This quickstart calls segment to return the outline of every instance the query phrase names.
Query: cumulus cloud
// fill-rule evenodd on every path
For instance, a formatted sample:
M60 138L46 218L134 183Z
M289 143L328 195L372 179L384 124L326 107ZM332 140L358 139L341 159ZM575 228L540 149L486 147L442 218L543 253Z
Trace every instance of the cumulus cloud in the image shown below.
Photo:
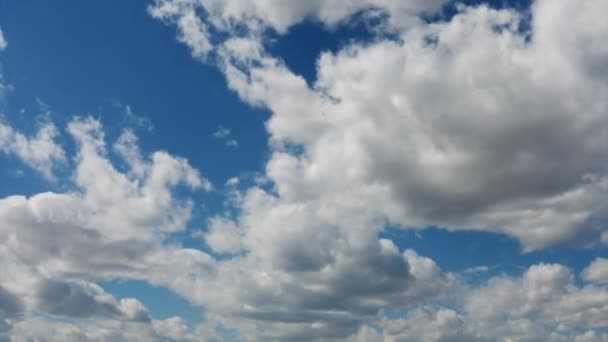
M435 263L410 251L400 252L391 241L376 238L388 223L408 229L440 226L455 230L479 230L515 236L528 251L559 245L587 247L608 241L606 210L608 183L607 146L608 79L605 66L608 24L600 17L608 8L605 1L538 0L533 3L530 17L515 10L459 5L453 18L428 22L415 19L419 13L439 10L443 1L339 1L335 2L158 0L149 9L152 16L177 25L179 39L189 45L196 56L213 52L230 88L250 105L268 108L271 114L266 126L270 136L270 156L263 174L271 188L256 185L235 196L234 205L239 213L234 219L216 218L205 238L212 250L235 253L236 257L218 262L218 275L207 293L196 298L213 312L227 318L251 339L303 339L352 337L382 309L410 307L421 300L440 297L452 284L452 275L442 273ZM511 336L594 338L594 330L575 337L577 328L592 329L607 326L601 318L605 289L591 286L575 288L570 271L558 265L538 265L520 279L500 278L468 294L464 311L420 309L413 317L447 333L417 331L413 322L397 340L419 335L421 340L470 340ZM317 60L317 78L311 86L266 49L265 32L272 31L280 35L307 18L331 27L348 20L354 13L385 16L372 43L353 42L335 52L324 52ZM190 38L183 24L197 14L199 30ZM579 307L566 300L588 300L590 292L601 301ZM493 307L508 311L508 324L502 324L494 315ZM552 336L551 329L526 331L537 321L560 330ZM488 301L505 299L500 289L514 294L508 301L487 305ZM483 329L468 324L469 316L489 325ZM551 301L550 295L565 295L564 301ZM526 297L515 290L522 287L530 290Z
M203 278L213 267L213 261L206 253L163 244L169 233L184 230L191 214L192 204L190 200L176 197L173 189L181 185L194 190L211 190L211 183L185 160L162 151L155 152L148 157L141 156L134 133L126 131L114 145L118 156L123 158L129 169L124 173L119 172L109 158L101 122L91 118L75 118L68 125L67 130L77 143L73 192L61 193L41 193L28 197L16 195L0 199L0 240L5 241L0 248L0 281L3 331L12 326L9 336L29 336L29 323L51 325L28 318L15 323L14 315L34 311L60 318L77 320L67 335L81 328L83 318L118 326L106 329L105 334L114 331L127 322L153 324L145 306L136 299L130 298L116 300L94 282L115 279L139 279L171 288L182 283L192 283L191 277ZM91 339L100 340L100 336L92 335Z
M417 15L423 13L432 13L440 8L447 1L443 0L412 0L400 1L378 0L348 0L328 1L268 0L264 1L244 0L156 0L149 8L149 13L155 18L176 24L179 32L178 39L190 47L193 57L203 58L217 46L212 37L212 31L236 34L244 27L250 32L259 35L270 29L281 34L287 33L289 28L310 18L317 20L329 27L333 27L357 13L363 13L371 16L388 15L388 23L392 29L408 27L419 21ZM202 10L205 14L206 20L199 16Z
M529 32L522 32L523 15L513 10L494 10L487 7L461 7L451 20L418 25L399 31L400 40L381 39L371 44L352 44L334 54L325 52L318 60L317 82L311 87L276 58L266 53L263 40L255 36L230 38L217 47L229 85L248 103L265 106L273 113L267 124L274 149L266 171L281 197L304 202L315 196L337 211L366 210L404 227L444 226L453 229L473 229L504 233L519 238L528 250L560 244L585 246L605 240L604 220L606 192L606 113L607 84L604 64L607 26L601 24L589 30L587 22L604 22L597 15L606 9L603 1L591 1L584 6L572 1L535 1ZM227 2L218 2L219 13L209 12L210 25L217 21L249 22ZM258 21L281 32L300 20L293 19L281 24L267 13ZM152 10L179 16L175 1L158 1ZM294 154L284 146L300 146L305 153ZM206 1L187 3L207 8ZM342 199L354 197L361 199L356 204ZM559 22L572 22L566 31ZM314 17L325 18L314 10Z
M48 179L53 179L53 169L56 163L61 162L65 160L65 154L61 146L55 141L59 133L54 123L48 122L41 124L37 132L34 136L28 136L16 130L6 122L0 121L0 152L9 155L13 155L19 158L26 164L39 172Z
M403 318L386 320L382 324L386 341L493 341L499 340L552 341L606 341L608 336L601 332L607 325L608 291L604 288L589 284L577 287L574 282L574 276L568 268L555 264L538 264L527 269L521 277L511 277L501 276L490 279L479 287L471 287L456 295L455 300L460 302L461 310L432 306L424 306L413 311Z
M71 341L78 342L83 341L87 342L106 341L140 341L163 342L170 341L180 342L211 341L222 341L215 333L209 331L203 326L191 330L181 318L174 317L163 320L154 320L149 323L109 320L67 320L58 322L41 317L28 317L28 319L19 322L13 327L12 337L19 341Z
M204 59L212 52L229 85L246 103L267 108L270 154L260 182L242 190L231 187L229 201L236 214L211 217L203 237L210 250L223 256L216 259L204 252L168 244L165 237L184 230L195 204L173 191L178 187L209 190L213 187L186 160L162 151L143 156L134 133L126 130L108 151L101 121L76 117L66 129L77 145L72 192L0 198L0 269L0 327L14 336L54 336L63 340L161 340L218 339L212 324L237 331L244 340L344 340L432 341L539 340L564 341L606 340L608 305L603 259L596 260L581 274L585 282L578 286L571 271L562 265L534 264L521 277L498 276L476 287L460 283L457 276L444 272L433 260L378 236L388 224L414 229L437 225L452 229L474 229L516 236L528 251L558 245L590 246L608 240L606 225L608 178L607 150L608 70L605 66L608 25L601 15L608 11L605 1L536 0L530 22L517 11L461 6L453 18L428 23L417 16L439 10L444 1L339 0L331 1L157 0L148 10L156 18L176 24L179 40L190 47L194 57ZM383 32L371 43L354 42L337 51L319 55L316 80L312 86L266 50L265 33L283 34L303 20L313 19L331 28L356 15L384 17L376 29ZM152 321L143 304L134 299L116 300L94 282L116 278L143 280L169 288L204 308L212 325L189 329L180 318ZM62 157L52 156L53 129L31 138L23 136L20 149L10 144L21 135L6 125L0 127L0 150L17 155L35 168ZM21 319L28 310L66 319L59 323L33 316ZM405 317L388 319L383 313L389 309L405 310ZM114 152L128 168L119 172L108 154ZM230 131L224 128L215 134L229 144ZM45 147L47 152L37 155L32 141ZM91 317L92 322L74 318Z
M585 280L589 282L592 282L600 284L608 284L608 258L597 258L583 271L582 275Z

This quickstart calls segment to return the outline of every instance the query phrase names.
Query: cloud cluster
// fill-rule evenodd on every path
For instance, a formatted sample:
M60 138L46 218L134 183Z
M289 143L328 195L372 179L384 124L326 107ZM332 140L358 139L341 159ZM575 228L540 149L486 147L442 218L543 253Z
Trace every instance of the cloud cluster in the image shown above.
M282 0L155 0L149 11L153 17L175 23L179 30L178 39L190 47L194 58L204 58L217 47L218 43L214 41L213 33L218 32L236 35L244 28L256 34L262 34L269 30L284 34L293 26L306 20L315 20L328 27L333 27L359 13L367 17L379 17L388 16L386 30L403 29L421 21L416 15L423 13L433 13L441 8L446 0L405 0L401 1L381 0L342 0L328 1L316 0L310 1Z
M533 3L530 17L515 10L459 5L457 13L449 19L429 22L411 19L422 12L437 10L443 3L363 1L310 2L158 0L149 10L152 16L176 25L179 37L200 58L213 52L228 84L247 104L268 108L271 156L264 171L265 183L233 194L238 216L212 218L205 240L214 252L233 256L220 262L210 291L197 299L212 311L224 316L252 339L344 338L375 317L382 308L405 308L429 298L438 298L453 284L451 275L442 273L433 262L410 251L401 254L391 241L376 238L387 224L416 229L434 225L454 230L479 230L515 236L528 251L559 245L586 247L607 243L608 163L608 103L607 26L601 16L608 8L605 1L538 0ZM379 35L370 43L353 42L335 53L325 52L317 60L317 77L312 86L266 50L265 31L283 34L304 19L317 20L331 28L360 11L373 16L377 9L386 16ZM488 339L511 336L551 337L551 329L525 332L519 324L545 324L572 338L577 330L607 327L595 314L607 290L601 286L573 290L571 280L561 279L565 287L547 290L576 300L533 303L539 312L516 313L528 298L513 297L511 303L519 303L502 332L488 331ZM482 314L468 311L478 297L471 295L463 311L419 312L418 317L452 332L444 337L421 335L420 340L465 340L486 336L465 321ZM542 293L556 275L567 273L561 266L537 266L519 280L504 280L509 292L525 285ZM498 299L500 279L472 292ZM572 303L592 292L601 301L582 308ZM416 323L405 328L405 336L414 336ZM568 311L562 316L549 316L558 307ZM490 312L479 319L499 323ZM599 277L591 266L587 278ZM579 338L596 338L592 330ZM581 313L579 322L567 315Z
M433 260L378 237L388 224L412 229L435 225L453 229L474 229L516 236L528 251L557 245L588 246L607 243L608 142L608 24L601 16L608 11L607 1L536 0L529 19L515 10L460 6L450 19L427 23L416 16L438 10L444 1L341 0L337 1L158 0L148 9L152 16L177 25L179 40L189 46L194 56L205 59L212 51L229 87L248 103L269 109L270 157L256 185L229 187L229 200L236 214L212 217L203 238L211 254L174 245L165 238L186 228L194 203L177 192L213 188L186 160L160 150L147 156L140 151L135 133L127 129L108 150L101 121L90 118L74 118L65 129L77 145L72 192L0 198L0 337L35 338L43 336L63 340L220 340L216 330L235 331L242 340L476 341L501 340L606 341L608 309L605 259L598 258L582 272L582 286L563 265L532 265L521 277L499 276L477 286L464 285L457 275L443 272ZM304 20L316 20L331 28L357 15L380 18L379 34L372 42L351 44L336 52L319 56L316 80L312 86L266 50L265 34L271 30L280 35ZM134 298L116 299L94 283L113 279L137 279L168 288L206 309L207 323L192 330L178 318L153 320L144 305ZM4 124L0 125L0 151L13 155L51 178L53 163L67 158L54 139L59 130L49 123L31 138ZM391 309L408 312L403 318L388 317ZM114 165L112 153L124 163L124 170ZM218 138L226 138L230 132L219 129Z
M500 340L533 341L608 341L608 335L594 329L605 328L608 324L608 292L606 288L590 284L579 286L575 285L574 276L566 267L556 264L539 264L530 267L521 277L511 277L501 276L491 279L481 286L466 289L457 296L461 308L460 312L449 308L428 306L419 308L408 314L406 318L383 321L384 337L385 341L494 341Z
M72 193L41 193L28 197L16 195L0 199L0 239L3 243L0 248L0 333L22 339L38 332L38 338L83 340L84 336L97 341L108 334L113 334L124 325L130 327L132 334L158 332L157 326L178 324L174 322L153 321L144 305L134 298L115 299L94 283L101 280L122 279L139 279L169 287L169 283L188 282L188 273L197 272L196 276L201 277L213 269L213 261L206 253L165 244L164 240L170 233L184 230L192 209L192 201L176 197L174 190L181 186L195 190L199 189L210 190L212 185L183 159L163 151L155 152L149 158L141 156L135 135L127 129L114 145L116 153L128 167L126 172L119 172L109 158L102 126L99 121L91 118L75 118L67 125L67 131L77 143L77 150ZM56 149L32 149L46 162L56 155L64 156L64 152L56 145ZM46 139L22 138L26 146L39 144ZM1 126L14 137L24 136L9 126ZM27 162L30 155L26 153L15 153ZM40 333L52 324L54 333ZM59 324L56 320L75 320L71 323ZM45 316L31 315L37 311ZM37 134L48 138L55 135Z
M525 24L523 15L513 10L494 10L487 7L460 7L458 14L448 21L417 25L401 32L398 40L381 39L371 44L352 44L334 54L326 53L319 57L317 80L312 88L278 59L266 53L262 37L231 37L217 48L230 87L249 103L266 107L273 113L267 125L274 146L272 158L267 165L267 174L283 200L298 201L321 198L341 216L352 210L369 211L392 223L407 227L438 225L455 229L473 229L504 233L519 238L528 250L560 244L587 246L608 240L605 224L607 178L606 147L608 82L605 65L600 62L608 56L605 24L589 27L586 22L603 22L597 15L607 9L603 1L590 1L584 5L571 1L538 1L533 4L531 22ZM165 11L184 2L161 1L151 11ZM211 22L226 16L210 12L205 20ZM559 23L570 22L567 30Z

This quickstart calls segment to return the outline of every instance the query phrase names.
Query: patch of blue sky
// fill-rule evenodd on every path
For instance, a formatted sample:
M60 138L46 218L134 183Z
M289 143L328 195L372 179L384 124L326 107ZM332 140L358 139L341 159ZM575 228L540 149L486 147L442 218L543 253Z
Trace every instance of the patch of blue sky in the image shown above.
M466 277L473 283L480 283L491 277L501 274L512 276L520 276L529 266L541 263L557 263L569 267L575 274L579 274L592 261L599 255L608 255L608 248L600 246L586 249L562 247L554 247L527 253L522 252L522 246L516 239L503 235L484 232L466 231L451 231L433 227L422 230L405 230L398 228L390 228L380 234L380 237L391 239L401 250L412 249L421 255L433 259L444 271L458 273Z
M185 320L190 326L194 326L198 323L203 322L205 318L203 308L187 301L180 296L165 288L151 285L143 281L128 281L115 280L98 283L104 290L112 294L119 299L126 298L137 298L149 309L152 319L161 320L177 316Z

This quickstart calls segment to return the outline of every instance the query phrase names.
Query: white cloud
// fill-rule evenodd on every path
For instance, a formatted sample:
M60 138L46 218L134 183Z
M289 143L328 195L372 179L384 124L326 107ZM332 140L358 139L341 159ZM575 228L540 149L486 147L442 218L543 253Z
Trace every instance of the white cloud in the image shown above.
M602 133L608 123L605 115L608 84L600 62L608 52L596 47L605 45L604 26L588 30L585 22L602 21L593 17L605 10L605 2L592 1L573 12L574 1L537 1L533 8L531 41L519 29L523 17L516 11L461 7L460 12L451 21L417 25L401 32L402 41L384 40L364 45L352 44L335 54L325 53L319 58L317 81L312 89L280 61L267 54L258 38L231 38L218 47L229 86L250 104L267 106L273 114L267 124L274 150L267 167L267 175L275 183L280 196L294 201L321 198L336 211L365 210L406 227L434 225L505 233L519 238L529 250L560 244L584 246L601 242L605 230L592 222L605 220L606 186L606 135ZM287 146L301 146L304 153L292 154ZM564 33L558 22L573 22ZM361 199L355 203L341 200L353 197Z
M40 125L37 133L33 136L29 137L15 129L7 123L0 121L0 152L18 157L25 163L39 172L48 179L53 179L53 169L56 164L65 160L65 154L61 146L58 145L55 140L59 133L54 124L47 122Z
M216 260L204 252L167 244L167 235L184 231L194 204L176 195L176 186L210 190L212 186L184 159L159 151L144 157L133 132L125 131L112 147L129 169L121 173L110 159L101 122L90 118L74 119L66 128L77 144L73 192L0 198L0 288L0 328L19 338L46 336L61 340L190 340L213 333L214 324L237 330L245 340L369 339L438 341L453 340L606 340L608 304L602 258L590 265L581 276L588 282L578 287L570 270L561 265L535 264L520 277L498 276L475 288L458 283L456 276L442 272L435 262L410 250L400 251L392 241L377 237L388 223L405 227L434 225L505 233L519 238L529 250L560 244L587 246L606 240L607 137L608 84L605 64L608 27L601 15L608 10L604 1L538 0L533 6L530 38L520 33L521 15L515 11L465 7L450 21L426 24L414 15L439 8L443 1L342 0L338 1L158 0L149 10L153 16L177 24L179 40L188 45L197 59L215 50L230 87L247 103L268 107L271 154L263 174L268 183L230 192L235 217L212 217L204 240L213 251L234 256ZM336 52L319 56L317 80L312 87L264 49L264 31L275 30L280 34L309 17L331 27L372 6L389 14L384 29L399 36L398 40L380 38L368 44L353 43ZM145 306L134 299L116 300L94 283L110 279L138 279L165 286L205 308L210 325L194 331L178 318L151 322ZM54 148L54 127L30 139L5 124L0 127L0 148L41 169L59 157ZM400 319L382 319L383 309L408 309L409 315ZM32 311L65 319L59 322L24 314ZM230 37L225 41L212 41L214 30ZM230 141L227 129L217 137ZM442 299L455 305L442 308ZM244 25L246 36L237 34Z
M71 341L78 342L83 341L87 342L100 341L143 341L162 342L166 341L185 342L221 341L218 336L201 329L189 329L183 319L174 317L163 320L154 320L149 323L119 321L115 320L66 320L60 321L39 317L31 316L15 324L11 336L17 341Z
M231 221L227 219L217 218L218 217L210 219L208 231L204 235L204 240L215 252L222 253L236 253L243 250L242 241L242 236L243 232Z
M1 51L7 48L8 44L8 43L5 38L2 30L0 26L0 51Z
M217 276L206 284L206 292L194 292L193 297L226 324L253 340L286 339L356 338L363 325L377 320L380 309L410 308L426 300L440 298L454 283L453 275L443 273L433 261L408 250L401 254L390 241L376 238L388 223L408 228L437 225L456 230L480 230L516 236L528 251L563 244L586 247L606 241L608 165L606 161L608 116L608 69L600 62L608 56L605 24L600 15L608 9L605 1L537 0L532 7L531 32L521 32L526 17L516 11L462 6L453 18L428 24L415 19L416 14L438 8L443 2L345 1L340 2L160 0L149 9L154 16L177 24L181 41L187 33L179 22L197 12L206 29L220 31L229 38L212 42L229 87L250 105L266 107L272 113L266 125L270 138L271 154L263 175L272 188L254 186L235 196L233 205L239 213L231 223L222 216L206 235L208 245L218 251L243 252L234 258L217 262ZM497 278L466 293L465 310L419 308L415 317L436 330L420 330L426 324L402 322L406 329L386 329L394 340L463 340L535 337L540 340L604 338L589 329L604 328L605 289L588 285L577 289L570 271L559 265L539 265L530 269L522 279ZM372 5L388 12L388 21L379 30L397 35L398 39L377 37L372 43L352 43L334 53L327 52L318 57L316 82L311 86L265 49L264 32L271 29L281 34L308 17L330 27L348 19L354 13ZM588 22L602 23L590 29ZM365 336L378 337L367 330Z
M89 118L76 118L69 123L67 130L75 140L78 152L73 180L76 187L70 193L39 193L28 198L16 195L0 199L0 240L5 241L0 247L0 268L4 269L0 276L0 320L3 332L12 326L8 334L14 336L29 336L30 324L51 324L26 317L32 310L61 319L75 319L75 323L64 331L61 324L56 324L56 328L70 334L87 325L82 319L100 320L114 328L106 328L101 335L88 335L96 326L90 326L87 339L97 340L130 322L149 322L150 318L144 305L135 299L115 300L94 282L112 279L137 279L179 290L185 284L196 286L213 271L213 260L206 253L164 244L167 234L184 230L191 214L192 204L190 200L178 198L172 190L181 184L193 189L211 190L211 184L184 159L172 156L165 152L155 152L148 159L140 154L136 138L131 131L126 131L114 146L129 167L126 173L119 172L107 156L103 127L99 121Z
M608 336L600 332L608 326L608 289L587 284L581 287L575 286L573 274L566 267L559 265L538 264L531 267L520 277L512 277L500 276L489 280L479 287L471 287L459 293L454 293L454 298L464 310L457 310L432 306L423 306L413 311L404 318L383 321L383 326L385 341L509 341L513 340L538 341L607 341Z
M335 26L357 13L363 12L371 16L387 13L389 19L387 23L391 29L401 29L420 22L416 15L424 12L433 13L441 8L446 0L409 0L401 1L379 0L345 0L327 1L267 0L263 1L247 0L157 0L149 8L150 14L155 18L175 23L179 30L179 40L191 48L193 56L199 58L204 58L214 47L211 37L210 30L235 34L244 27L248 31L245 35L252 33L256 35L262 34L266 29L271 29L281 34L285 33L293 26L310 18L315 19L329 27ZM203 10L207 15L209 20L202 20L196 15Z
M231 177L226 181L225 186L230 186L230 187L238 185L239 183L240 182L238 177Z
M604 258L597 258L583 271L582 276L586 281L601 284L608 284L608 259Z

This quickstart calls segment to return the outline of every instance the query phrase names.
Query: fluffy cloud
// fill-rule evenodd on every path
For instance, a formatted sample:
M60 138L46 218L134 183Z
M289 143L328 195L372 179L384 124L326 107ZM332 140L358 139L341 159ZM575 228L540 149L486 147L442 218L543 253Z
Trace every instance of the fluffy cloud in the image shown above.
M40 317L30 317L14 325L12 335L15 341L84 341L88 342L99 341L115 341L119 342L136 341L164 342L169 341L181 342L210 341L222 341L219 337L209 332L202 327L195 330L188 328L185 322L177 316L163 320L155 320L150 323L130 322L111 320L73 320L55 321Z
M155 0L149 11L152 16L159 19L175 23L179 30L179 40L189 46L194 57L203 58L216 47L212 39L210 31L235 34L244 27L255 34L261 34L269 28L283 35L293 26L307 19L316 20L329 27L336 25L357 13L362 13L371 16L388 16L389 29L398 29L411 26L419 21L417 14L424 13L432 13L442 7L446 0L411 0L401 1L379 0L343 0L331 1L265 0L261 1L249 0ZM202 10L205 14L207 21L198 15Z
M231 130L220 125L212 135L214 139L220 140L224 142L225 146L229 147L234 148L238 147L238 142L236 139L232 138L232 134Z
M504 233L519 238L528 250L560 244L585 246L606 240L605 222L606 184L607 111L608 86L605 67L600 61L607 57L605 27L602 23L591 29L585 23L602 21L597 15L607 9L605 2L539 1L532 6L531 32L522 32L524 17L514 10L493 10L483 6L473 8L461 6L457 15L449 21L416 25L400 32L400 40L379 39L375 43L363 45L353 44L334 54L326 53L319 57L317 79L312 89L302 78L288 70L282 62L266 53L262 41L257 38L230 38L217 48L230 87L249 103L267 107L273 113L267 124L274 150L266 171L281 197L295 202L319 198L340 217L353 210L364 210L404 227L438 225L455 229L473 229ZM151 11L162 11L175 2L161 1ZM262 21L273 28L272 16L267 14ZM571 22L566 31L560 23ZM208 20L211 24L217 16L210 15ZM298 145L297 153L288 147Z
M529 341L608 341L608 335L602 334L601 329L608 327L608 292L606 288L588 284L578 288L574 282L574 277L570 270L561 265L538 264L530 267L520 278L502 276L491 279L479 287L471 287L455 296L462 310L456 310L439 307L422 307L411 312L403 319L385 320L383 324L385 341L487 341L506 340Z
M65 155L63 149L56 143L55 139L58 135L58 131L54 124L48 122L41 124L37 133L33 136L29 137L17 131L7 123L0 121L0 151L8 155L14 155L39 172L45 177L49 179L53 179L53 168L57 162L61 162L65 160Z
M530 267L521 277L501 276L472 288L413 250L400 251L392 241L377 238L388 223L406 228L438 225L453 229L474 229L517 236L528 250L561 244L588 246L608 241L606 228L608 120L607 27L602 17L608 7L604 1L539 0L534 3L530 23L518 11L462 6L448 21L422 22L415 15L438 9L444 1L341 0L337 1L157 0L149 9L152 16L176 24L179 40L190 47L195 58L204 58L213 52L230 88L249 104L269 108L270 157L259 183L242 190L232 187L227 190L236 215L212 217L203 238L211 251L223 255L217 259L201 251L168 244L164 238L185 228L194 204L175 195L176 187L211 190L212 186L186 160L162 151L143 156L133 132L125 131L112 147L128 168L121 173L110 159L101 122L88 118L75 118L66 128L77 144L73 192L0 198L0 269L0 328L17 337L53 336L63 340L172 340L214 339L214 325L236 330L244 340L418 340L423 341L528 340L579 341L606 340L608 305L603 259L598 259L583 272L584 285L577 285L573 274L565 266L541 264ZM380 35L371 43L350 45L319 57L316 82L311 86L265 50L265 34L270 30L282 35L302 20L313 19L331 28L363 10L363 16L385 16ZM116 300L95 284L96 280L139 279L169 288L205 308L210 325L191 330L178 318L155 322L137 299ZM39 168L61 158L48 148L56 134L54 128L29 139L6 125L0 127L0 148ZM382 312L392 309L407 310L405 318L387 319ZM24 317L25 312L39 312L51 318ZM27 147L40 140L46 149ZM12 146L21 135L23 148Z
M608 9L604 1L538 0L531 7L531 19L515 10L460 6L452 19L427 23L413 19L417 13L439 9L441 2L342 1L338 2L275 2L162 0L150 7L151 16L177 24L180 37L194 51L214 52L230 87L248 104L268 108L271 156L263 173L267 184L257 185L233 196L238 216L213 218L205 238L212 251L236 255L231 259L219 261L216 276L206 283L211 291L194 295L196 299L253 339L301 339L354 337L361 326L376 320L380 309L409 307L428 298L440 298L453 283L452 275L442 273L434 262L411 251L399 252L392 242L376 238L387 224L416 229L436 225L451 229L480 230L518 237L527 251L558 245L585 247L608 241L606 210L608 183L607 146L608 80L604 61L608 55L607 27L600 15ZM578 330L606 327L601 318L605 288L590 286L575 288L569 271L558 265L538 265L520 279L499 279L469 293L463 311L419 309L413 317L446 332L420 331L417 324L404 322L404 334L395 332L396 339L419 336L421 340L468 340L505 337L574 338ZM322 53L317 62L317 78L312 86L266 50L264 33L271 30L283 35L293 25L310 18L330 27L365 9L364 16L378 14L372 7L388 16L373 43L351 43L335 53ZM191 39L181 23L197 14L199 30ZM211 30L223 33L211 45L187 43L203 35L211 42ZM508 310L508 325L500 324L493 307ZM592 294L600 301L578 306L573 302L587 300ZM575 338L598 338L593 330ZM564 301L551 301L550 295L564 294ZM529 290L527 298L515 290L523 286ZM544 324L532 332L534 321ZM544 325L558 329L555 336ZM503 289L514 297L499 296ZM393 33L397 38L385 38L384 33Z
M139 279L168 287L189 282L190 277L203 277L213 269L213 260L202 252L165 244L164 239L171 233L185 229L192 207L191 201L177 198L173 190L180 185L193 189L211 190L211 184L184 160L162 151L153 153L149 158L141 156L134 133L126 131L114 145L117 155L123 158L129 170L124 173L119 172L109 159L101 122L90 118L76 118L69 123L67 130L77 143L78 151L74 176L75 190L67 193L39 193L28 198L16 195L0 199L0 240L5 241L0 248L1 319L3 331L13 326L9 336L28 336L29 324L52 324L34 320L30 317L21 322L25 313L34 311L62 319L67 318L77 320L69 331L82 329L81 318L90 318L93 330L95 324L145 324L150 330L152 323L145 305L132 298L118 300L103 291L94 281L114 279ZM105 333L111 333L115 328L107 328ZM14 136L20 136L18 132L10 131Z
M608 284L608 259L604 258L598 258L592 262L583 272L583 277L586 281L601 284Z

